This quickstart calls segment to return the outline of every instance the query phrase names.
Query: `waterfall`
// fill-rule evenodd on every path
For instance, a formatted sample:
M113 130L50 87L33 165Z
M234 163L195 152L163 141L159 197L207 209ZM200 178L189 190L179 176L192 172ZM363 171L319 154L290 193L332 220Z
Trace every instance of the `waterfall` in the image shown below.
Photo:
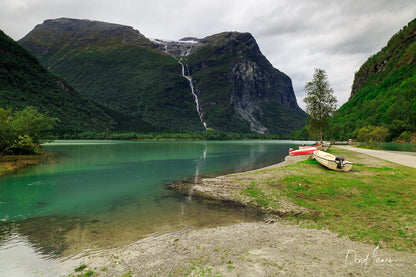
M170 55L175 58L182 68L182 76L188 80L189 82L192 94L194 97L197 111L200 119L205 129L205 132L207 132L207 126L206 122L204 122L201 111L200 112L199 100L198 96L195 92L193 84L192 79L190 76L189 69L187 65L186 66L187 72L185 72L185 65L181 62L182 58L178 58L176 57L171 53L169 53L169 42L165 41L157 40L155 40L156 43L161 44L164 46L164 52L169 55ZM188 56L190 53L190 49L186 48L185 49L181 49L180 56Z
M202 117L202 114L200 110L199 101L198 95L195 93L193 83L189 73L189 69L187 65L187 75L185 72L185 65L180 61L182 60L178 60L178 63L181 64L182 70L182 76L188 80L190 84L191 91L195 99L196 107L199 117L203 125L204 125L205 131L207 131L207 125L204 121Z

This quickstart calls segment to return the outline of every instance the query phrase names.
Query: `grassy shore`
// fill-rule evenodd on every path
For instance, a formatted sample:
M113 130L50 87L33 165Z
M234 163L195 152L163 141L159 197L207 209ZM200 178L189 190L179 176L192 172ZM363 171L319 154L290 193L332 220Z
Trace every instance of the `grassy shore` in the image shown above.
M28 155L22 155L4 156L0 158L0 177L4 175L16 172L20 170L29 166L38 164L44 160L47 155L46 153L38 153L40 154Z
M353 240L371 243L385 247L412 252L416 251L416 183L416 169L381 160L362 154L341 149L333 148L328 152L340 156L344 156L349 160L355 162L352 171L346 173L328 170L314 160L308 159L282 167L274 169L267 169L226 176L218 182L208 178L205 185L213 187L221 183L219 190L223 190L229 199L249 205L257 206L269 212L284 216L285 220L296 223L309 228L327 228L341 236L345 235ZM210 195L220 195L218 191Z

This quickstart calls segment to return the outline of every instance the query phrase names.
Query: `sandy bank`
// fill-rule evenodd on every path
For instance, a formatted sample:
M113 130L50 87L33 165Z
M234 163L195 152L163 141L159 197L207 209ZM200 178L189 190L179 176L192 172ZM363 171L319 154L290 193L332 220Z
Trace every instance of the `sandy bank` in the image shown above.
M102 276L119 276L131 271L133 276L252 276L414 276L416 268L416 255L385 249L379 249L371 245L351 241L346 238L341 238L331 232L324 230L303 229L278 223L271 224L259 223L243 223L235 225L146 238L130 245L97 254L83 259L80 264L87 264L86 270L92 270Z

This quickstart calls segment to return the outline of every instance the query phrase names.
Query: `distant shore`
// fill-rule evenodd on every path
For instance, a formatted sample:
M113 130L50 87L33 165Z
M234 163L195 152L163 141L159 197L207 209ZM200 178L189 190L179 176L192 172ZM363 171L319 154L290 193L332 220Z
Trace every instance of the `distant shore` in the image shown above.
M151 236L125 246L95 253L78 260L79 265L85 265L81 272L93 271L100 276L162 276L181 276L185 275L196 276L318 276L410 276L416 272L416 254L404 251L400 251L352 240L321 227L307 228L309 220L321 215L315 210L297 204L282 194L278 199L269 199L268 189L280 188L280 184L274 182L289 175L291 169L311 167L330 176L350 176L348 175L335 175L331 172L320 169L318 165L309 162L306 156L286 158L285 162L261 169L248 172L206 179L192 187L192 193L205 197L228 201L233 201L251 206L256 206L267 211L263 222L242 223L229 226L196 230L189 230L158 236ZM393 165L365 155L344 152L354 158L357 166L352 176L364 176L361 168L365 162L370 170L379 168L385 171ZM408 170L401 168L397 170Z

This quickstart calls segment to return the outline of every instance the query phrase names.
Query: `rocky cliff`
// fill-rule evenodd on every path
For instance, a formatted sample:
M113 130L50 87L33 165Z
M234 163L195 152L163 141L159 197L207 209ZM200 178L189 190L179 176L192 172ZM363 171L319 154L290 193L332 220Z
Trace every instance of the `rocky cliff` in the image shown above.
M249 132L287 134L295 128L303 127L305 114L297 105L290 78L273 67L262 54L254 38L248 33L227 32L200 39L190 37L177 41L149 40L131 27L95 21L62 18L54 20L48 20L38 26L19 42L33 53L52 71L64 77L81 93L94 99L100 103L123 114L145 121L162 131L201 131L205 128L204 124L211 130L227 132Z
M203 117L207 125L223 131L231 129L242 128L238 131L249 131L259 133L284 133L302 126L305 113L298 107L290 78L272 66L262 54L253 36L249 33L225 32L201 39L191 38L184 38L177 42L164 42L158 41L159 48L181 60L187 67L188 73L191 77L200 100Z

